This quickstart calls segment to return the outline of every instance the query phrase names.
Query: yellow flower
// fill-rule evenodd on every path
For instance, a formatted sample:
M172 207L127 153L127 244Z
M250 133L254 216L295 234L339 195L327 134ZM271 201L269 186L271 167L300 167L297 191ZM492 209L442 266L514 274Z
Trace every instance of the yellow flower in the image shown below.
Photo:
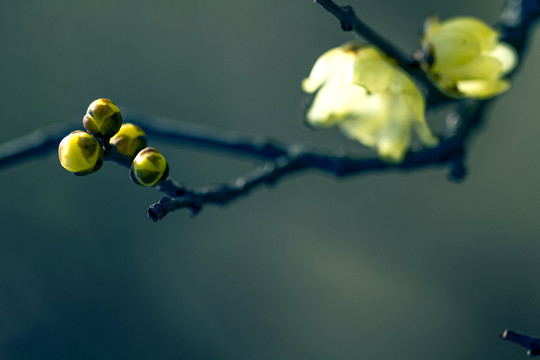
M392 64L376 48L363 46L357 41L352 41L324 53L316 62L309 77L302 82L303 90L309 93L317 92L311 106L306 115L307 122L314 127L326 127L337 125L349 137L377 150L380 157L387 162L398 163L402 161L410 145L413 129L423 143L428 146L436 146L438 142L427 126L425 118L425 99L414 83L405 72Z
M514 48L503 42L499 41L500 34L495 30L480 20L472 17L456 17L440 23L437 17L430 17L426 21L422 38L423 47L425 52L429 53L430 61L425 61L423 65L430 77L437 87L446 94L453 97L469 97L483 99L495 96L502 93L508 89L511 84L503 77L514 69L517 63L518 57Z

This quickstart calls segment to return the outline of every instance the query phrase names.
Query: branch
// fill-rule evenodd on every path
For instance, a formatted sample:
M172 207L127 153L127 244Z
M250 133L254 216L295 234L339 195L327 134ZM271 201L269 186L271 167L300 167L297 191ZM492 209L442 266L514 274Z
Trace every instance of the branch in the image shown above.
M388 56L396 60L397 64L405 71L423 85L427 93L426 99L428 106L434 106L454 101L442 93L434 86L421 69L417 61L408 56L395 45L369 27L357 17L351 6L340 6L331 0L314 0L340 21L341 27L344 31L353 31L370 43L378 48ZM513 46L521 56L525 48L531 26L537 21L540 16L540 2L537 0L508 0L504 9L501 14L499 24L502 34L502 40Z
M74 129L75 122L64 122L59 124L54 125L39 129L19 138L12 140L0 145L0 169L35 157L47 154L53 149L57 149L60 141L64 137Z
M284 176L308 169L314 169L341 177L374 171L407 170L431 166L450 166L450 179L459 180L465 176L465 166L466 142L475 126L482 119L484 112L491 100L485 101L463 99L455 102L454 110L448 115L445 128L438 147L411 150L401 164L388 164L375 157L362 157L342 149L325 149L299 144L280 142L262 137L208 128L174 120L131 113L123 109L125 121L136 123L149 135L179 144L230 152L264 162L253 170L227 183L191 189L171 178L155 188L168 196L149 208L149 215L155 222L170 212L182 208L189 208L195 215L206 203L223 205L245 194L259 186L273 183ZM28 135L0 145L0 168L40 155L57 148L59 141L78 125L68 122L37 130ZM503 14L501 24L504 38L521 53L525 48L529 28L540 15L538 0L510 0ZM391 56L413 73L421 71L414 64L390 43L370 29L357 18L351 7L340 7L330 0L315 0L339 19L344 30L354 30ZM129 167L129 161L109 151L105 158Z
M256 187L266 184L272 184L284 176L296 173L302 170L313 169L332 174L337 177L344 177L368 172L394 170L409 170L431 166L439 166L448 165L451 169L449 177L454 180L461 180L465 175L464 157L465 151L465 143L469 135L481 117L485 108L487 101L480 101L462 100L458 109L448 115L446 130L447 136L441 139L440 145L435 148L424 148L420 150L409 152L404 161L399 164L388 164L377 157L365 158L360 158L340 149L320 149L298 144L292 144L282 148L276 148L285 155L269 161L249 172L229 182L195 189L178 188L182 195L175 197L164 197L157 203L150 206L148 210L149 217L155 221L160 220L170 212L184 208L190 209L193 215L197 214L205 204L212 204L223 205L247 193Z
M331 0L314 0L340 21L341 27L345 31L353 31L368 42L375 46L384 53L395 60L398 66L423 85L427 94L427 103L431 106L437 105L454 100L444 94L430 81L425 73L420 67L419 62L398 48L398 47L366 25L363 21L356 16L355 12L351 6L340 6Z
M130 122L136 124L142 128L147 135L156 137L162 140L170 141L176 144L184 144L221 151L225 151L259 160L272 159L285 155L288 144L270 139L264 137L244 134L237 132L211 128L195 124L157 116L149 116L134 112L128 109L121 109L124 116L125 122Z
M430 81L425 73L420 67L418 61L409 56L402 51L395 45L369 27L357 17L351 6L340 6L331 0L314 0L318 3L340 21L341 27L344 31L353 31L370 43L375 46L388 56L394 59L401 68L423 85L427 94L426 98L428 106L433 106L449 102L454 100L444 94Z
M300 159L291 159L288 157L282 157L273 161L269 161L246 174L234 180L227 183L208 186L192 190L184 188L181 196L171 198L167 196L163 198L157 203L149 207L148 212L149 217L154 221L158 221L170 212L183 208L187 208L191 210L192 215L195 215L201 210L203 205L210 203L223 205L240 196L245 195L252 189L263 184L272 184L279 178L286 174L291 174L307 167Z
M221 130L157 116L151 116L135 113L128 109L122 108L124 121L139 125L145 132L149 136L176 143L201 147L215 150L224 151L256 159L274 159L284 155L290 145L260 136L249 135L231 131ZM69 121L39 129L28 134L0 145L0 170L5 167L56 151L61 140L68 134L74 130L81 127L81 121Z
M536 0L508 0L500 16L499 24L502 34L502 40L512 45L521 56L524 49L525 49L529 31L534 23L537 21L540 16L540 1Z
M413 62L411 58L399 49L388 40L373 30L357 17L352 7L350 6L340 6L331 0L314 0L334 16L340 21L341 27L344 31L353 31L365 39L365 40L379 48L383 52L397 61L398 65L404 69L410 68Z
M133 122L141 126L148 135L175 142L179 145L192 145L206 148L223 150L257 159L264 159L265 163L257 167L252 171L227 183L194 189L190 189L173 179L169 179L156 188L168 196L150 207L149 216L154 220L159 220L169 212L182 208L189 208L195 214L206 204L225 204L261 185L271 183L284 176L308 169L315 169L341 177L374 171L397 170L410 170L422 167L448 165L451 169L449 177L455 180L463 178L465 174L464 157L466 139L480 118L487 102L481 101L462 100L459 107L448 116L446 129L437 148L426 148L410 152L401 164L394 165L383 162L377 157L363 157L343 149L328 149L300 144L279 142L270 139L233 132L211 129L165 118L146 116L125 116L126 122ZM30 134L0 145L0 168L39 155L56 150L61 139L76 127L76 123L69 122L37 130ZM129 163L112 152L107 154L105 159L129 167Z
M503 340L510 341L523 347L527 349L527 355L532 356L540 355L540 338L533 337L523 334L518 333L508 329L507 329L500 335Z

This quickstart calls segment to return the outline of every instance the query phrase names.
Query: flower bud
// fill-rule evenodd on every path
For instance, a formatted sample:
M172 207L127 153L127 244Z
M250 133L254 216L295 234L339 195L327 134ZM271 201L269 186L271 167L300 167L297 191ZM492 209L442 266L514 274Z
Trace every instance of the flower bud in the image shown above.
M103 150L101 144L91 135L83 131L78 130L72 132L61 141L58 150L59 159L62 166L67 170L77 175L86 175L96 171L100 168L103 162Z
M130 177L133 182L140 185L149 187L156 186L167 178L169 170L167 162L163 155L153 148L147 147L139 152L133 161L130 170Z
M102 98L96 100L89 105L87 112L83 119L83 124L86 130L93 135L102 138L109 138L118 132L122 124L122 117L118 107L111 101L107 99Z
M146 135L143 130L139 127L133 124L129 123L124 123L121 127L118 133L115 134L109 141L110 145L115 147L119 153L132 159L143 149L145 148L147 144Z

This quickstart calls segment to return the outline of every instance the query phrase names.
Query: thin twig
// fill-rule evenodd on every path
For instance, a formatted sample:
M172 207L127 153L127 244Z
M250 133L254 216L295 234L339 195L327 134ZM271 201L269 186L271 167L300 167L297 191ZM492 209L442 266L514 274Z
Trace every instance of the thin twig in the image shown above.
M0 145L0 169L12 165L28 160L28 159L47 154L53 149L57 149L60 141L64 137L74 130L75 122L64 122L62 123L38 129L28 134L4 143Z
M282 178L286 174L291 174L307 167L309 164L303 164L300 159L294 159L292 160L288 157L282 157L273 161L269 161L246 174L234 180L227 183L208 186L193 190L185 189L183 195L176 197L164 197L157 203L149 207L148 212L149 217L154 221L158 221L170 212L183 208L187 208L191 210L192 215L195 215L201 210L203 205L210 203L223 205L240 196L245 195L252 189L263 184L273 184L278 178Z
M540 338L533 337L507 329L499 336L504 340L517 344L527 349L527 355L531 356L535 356L540 355Z
M418 81L426 91L427 105L434 106L453 101L454 99L450 98L441 92L438 88L434 86L420 66L418 61L401 50L394 44L368 26L360 19L356 16L355 12L351 6L340 6L331 0L314 0L340 21L341 27L344 31L353 31L368 42L396 61L397 65Z
M439 146L435 148L424 148L420 150L409 152L404 161L399 164L389 164L377 157L363 158L356 157L342 150L332 149L318 149L298 144L290 145L284 148L278 148L287 155L269 161L249 172L229 182L195 189L181 189L182 195L175 197L166 196L157 203L150 206L148 213L151 219L155 221L159 220L172 211L184 208L190 209L193 214L197 214L205 204L211 204L224 205L258 186L274 182L284 176L310 169L314 169L340 177L355 175L366 172L395 170L409 170L431 166L450 166L449 177L454 180L460 180L465 176L464 155L465 142L485 109L486 102L480 101L463 100L459 109L449 115L448 137L442 138Z
M376 46L387 55L396 60L399 66L405 69L411 67L412 59L395 45L378 33L373 30L357 17L352 7L350 6L340 6L331 0L314 0L334 16L340 21L341 27L344 31L353 31L370 43Z
M212 128L168 118L155 116L147 116L143 114L137 113L129 109L121 109L124 115L125 121L137 124L144 130L147 135L157 137L162 140L174 142L176 144L181 144L190 145L215 150L228 152L260 160L273 159L285 155L285 149L289 144L260 136L245 134L233 131Z

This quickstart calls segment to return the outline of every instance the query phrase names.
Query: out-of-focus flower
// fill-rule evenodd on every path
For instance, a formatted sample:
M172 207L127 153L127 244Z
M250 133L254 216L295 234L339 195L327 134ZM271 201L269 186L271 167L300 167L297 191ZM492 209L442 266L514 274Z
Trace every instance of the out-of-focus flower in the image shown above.
M377 150L380 158L388 162L398 163L402 161L410 145L413 129L424 144L428 146L435 146L438 142L427 126L425 118L425 99L415 84L404 71L395 66L376 48L369 46L364 46L357 41L352 41L324 53L316 62L308 78L304 79L302 85L305 92L312 93L317 92L311 106L306 115L307 123L315 127L328 127L336 125L349 137Z
M501 34L480 20L472 17L456 17L440 23L437 17L432 16L426 20L422 41L424 55L423 66L432 80L438 88L446 94L453 97L468 97L484 99L500 94L507 90L511 84L503 77L514 69L519 59L514 48L499 40Z

